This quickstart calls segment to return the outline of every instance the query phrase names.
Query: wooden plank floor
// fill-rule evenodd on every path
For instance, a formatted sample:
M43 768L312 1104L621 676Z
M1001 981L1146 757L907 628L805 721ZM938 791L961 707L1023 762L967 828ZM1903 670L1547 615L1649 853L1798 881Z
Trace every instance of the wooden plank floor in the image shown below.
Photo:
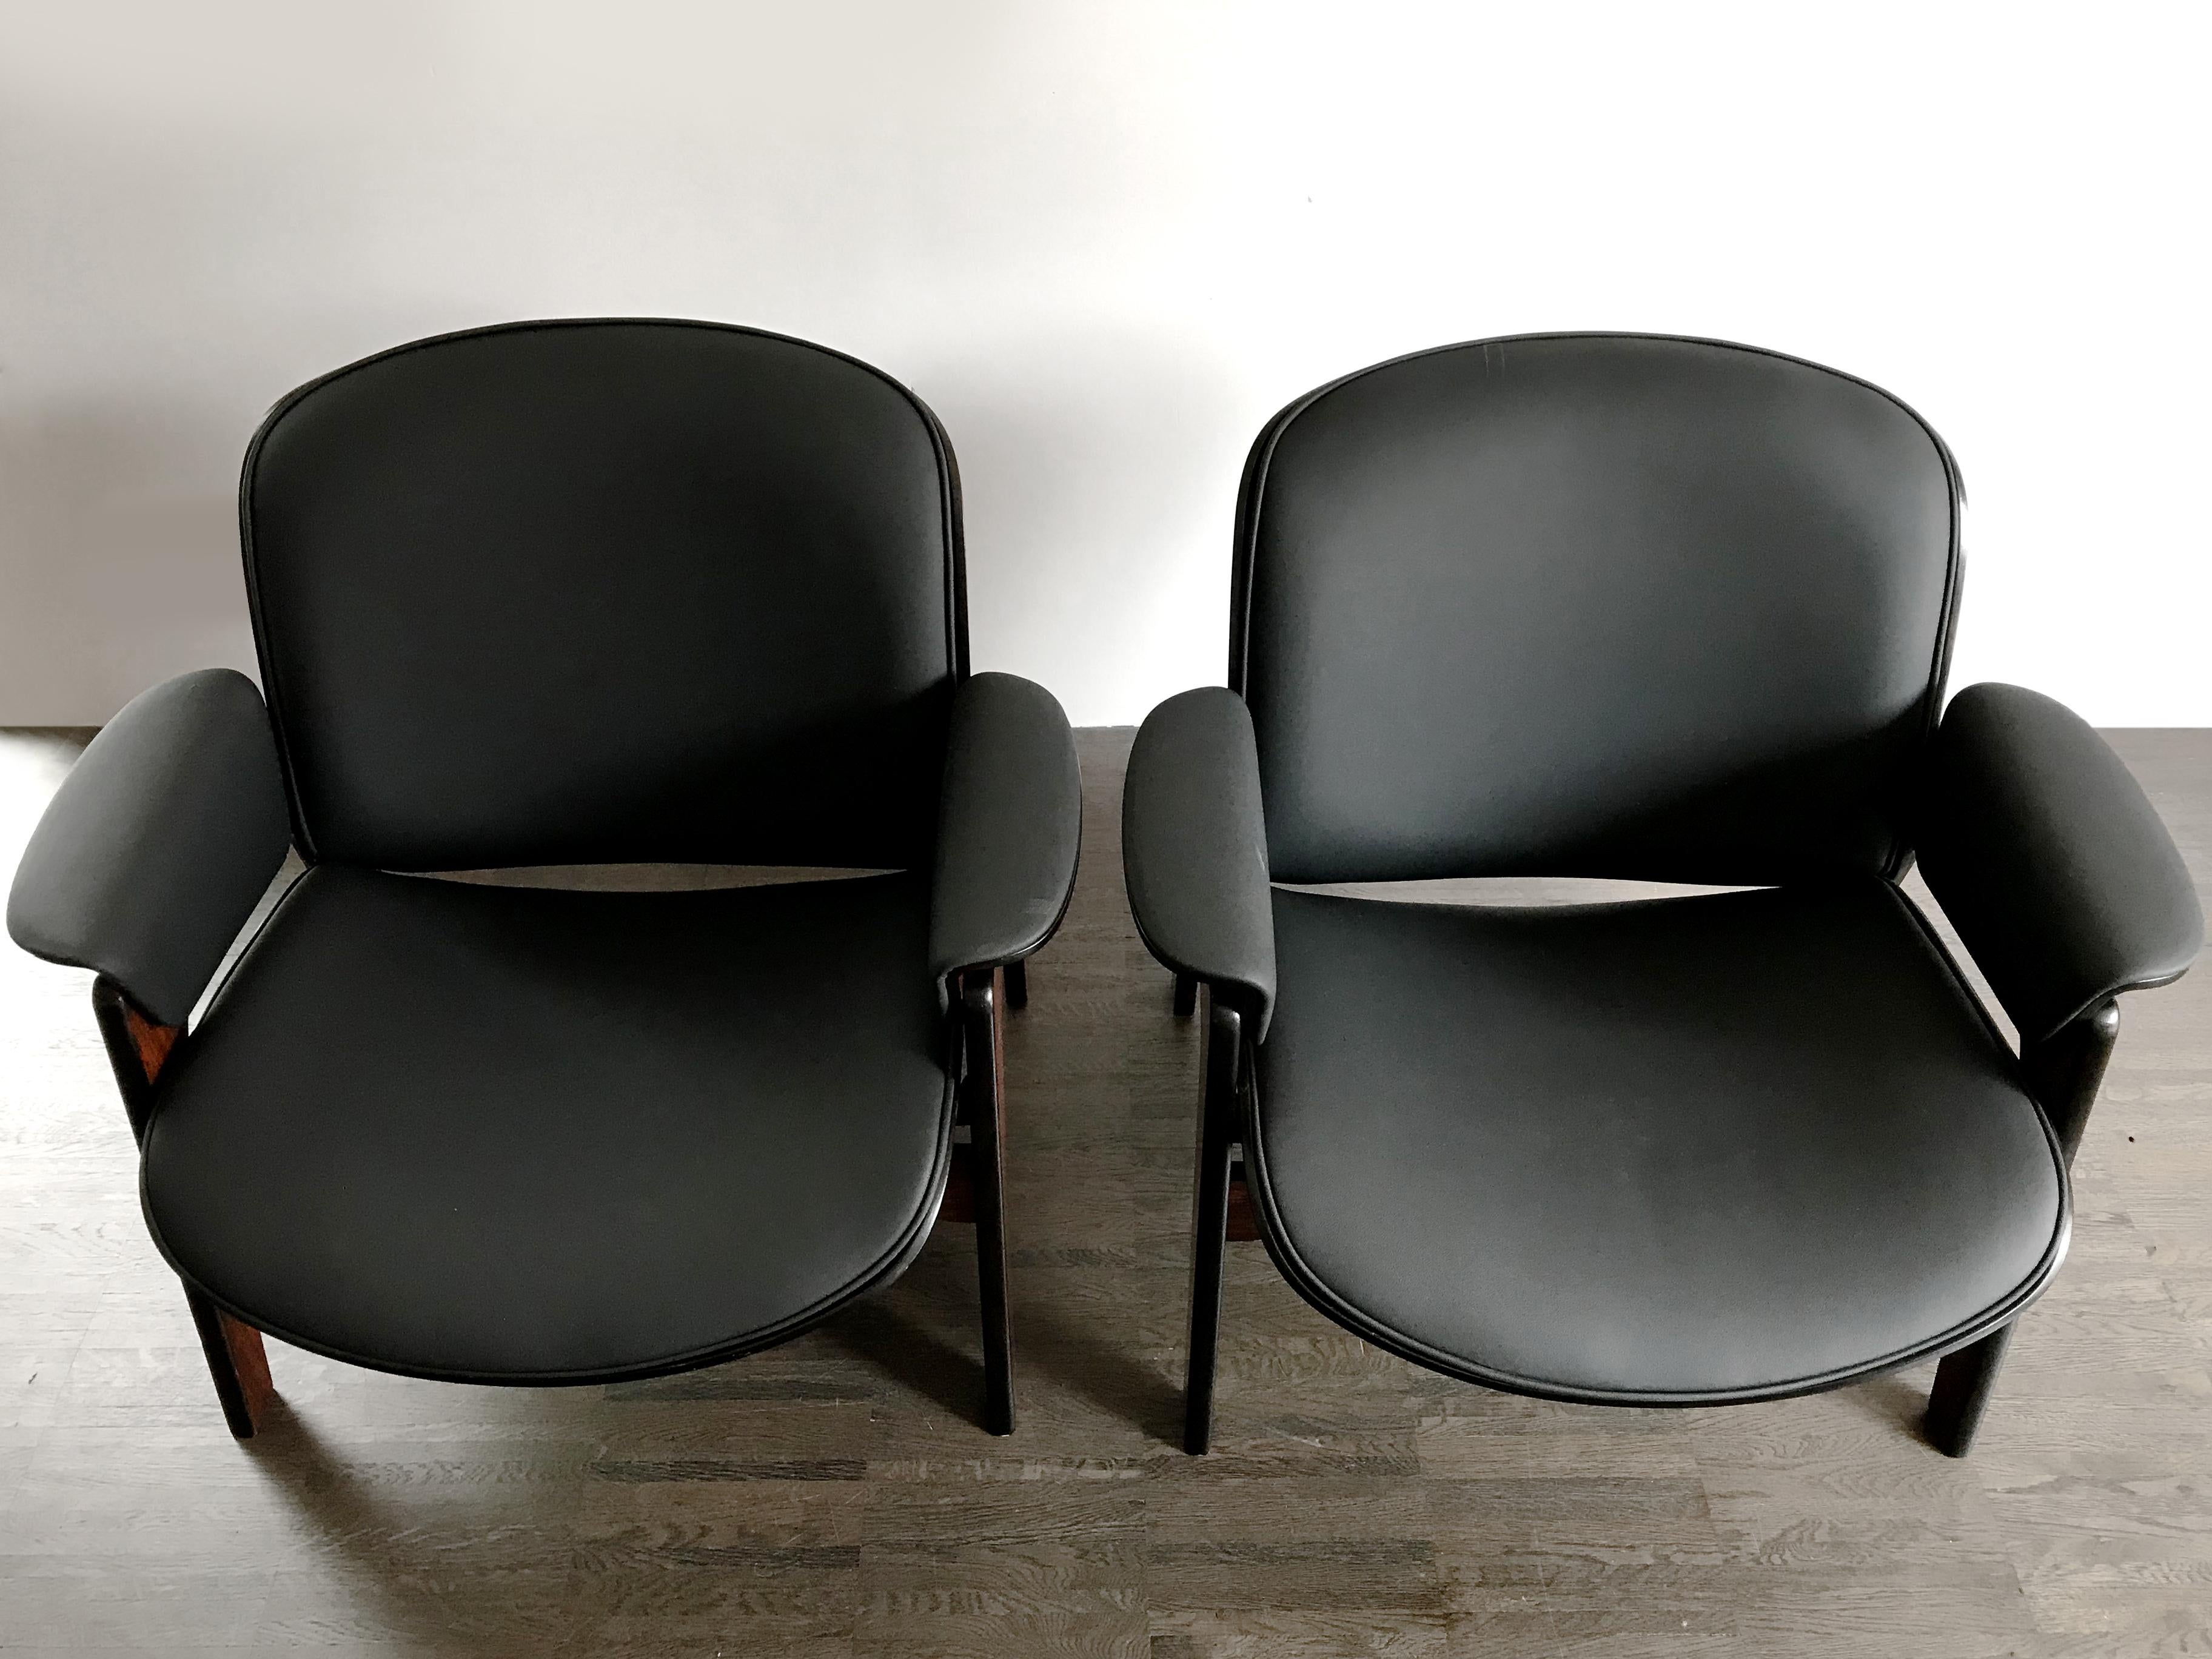
M88 979L0 948L0 1649L9 1654L220 1651L448 1655L1369 1655L2114 1656L2212 1653L2212 969L2126 1006L2126 1031L2081 1158L2073 1258L2026 1323L1981 1445L1966 1463L1937 1456L1914 1433L1929 1367L1810 1401L1723 1411L1641 1413L1528 1402L1437 1379L1366 1347L1304 1308L1252 1244L1231 1247L1216 1455L1192 1461L1176 1449L1197 1037L1132 933L1116 865L1119 779L1127 732L1084 733L1088 809L1080 893L1011 1031L1011 1224L1022 1428L1003 1442L977 1429L980 1370L969 1230L947 1226L899 1285L793 1345L707 1373L612 1389L500 1391L386 1378L270 1345L283 1406L273 1430L244 1448L225 1434L179 1295L138 1218L131 1149L87 1007ZM2212 732L2117 733L2206 883L2212 876ZM8 864L72 749L58 735L0 738L0 857Z

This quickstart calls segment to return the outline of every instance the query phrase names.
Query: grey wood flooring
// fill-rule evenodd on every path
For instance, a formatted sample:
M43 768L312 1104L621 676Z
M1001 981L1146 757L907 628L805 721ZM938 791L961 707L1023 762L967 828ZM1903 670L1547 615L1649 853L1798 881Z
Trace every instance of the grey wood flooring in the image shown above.
M1370 1655L2113 1656L2212 1653L2212 969L2129 1002L2119 1052L2081 1156L2072 1260L2026 1322L1981 1443L1965 1463L1941 1458L1914 1431L1929 1367L1813 1400L1722 1411L1639 1413L1538 1404L1437 1379L1364 1346L1303 1306L1252 1243L1231 1247L1216 1454L1194 1461L1176 1450L1198 1035L1132 933L1116 864L1123 732L1084 733L1088 809L1080 893L1010 1033L1011 1218L1021 1430L1000 1442L975 1427L981 1375L969 1229L946 1226L896 1286L788 1347L690 1376L608 1389L513 1391L419 1383L349 1369L270 1343L278 1421L246 1447L225 1434L179 1294L138 1218L132 1150L87 1006L87 978L0 948L0 1648L9 1654L220 1651L432 1655ZM2114 733L2207 882L2212 882L2212 732ZM0 738L0 861L7 865L74 749L66 733Z

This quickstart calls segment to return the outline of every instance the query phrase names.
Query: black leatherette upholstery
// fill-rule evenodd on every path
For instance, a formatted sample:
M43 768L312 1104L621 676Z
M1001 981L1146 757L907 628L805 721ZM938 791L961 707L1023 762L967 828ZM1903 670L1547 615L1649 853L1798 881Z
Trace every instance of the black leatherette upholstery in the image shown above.
M105 726L64 781L29 841L11 885L7 917L9 936L32 954L106 975L157 1022L177 1025L185 1019L283 862L290 841L285 800L266 708L252 682L232 670L212 669L183 674L142 693Z
M1164 964L1209 984L1250 1018L1252 1040L1263 1040L1268 1027L1277 980L1265 826L1251 720L1243 700L1222 687L1204 687L1181 693L1163 703L1146 720L1133 746L1124 784L1122 848L1126 885L1133 918L1149 950Z
M878 371L817 346L743 329L689 323L605 321L519 325L407 345L325 377L280 404L250 450L240 493L249 595L303 851L314 859L406 871L641 860L898 867L926 865L934 831L948 698L964 653L955 472L938 423L917 398Z
M1297 883L1532 872L1746 884L1902 864L1897 807L1935 714L1956 569L1956 479L1942 445L1910 409L1863 382L1782 356L1699 341L1557 335L1449 346L1358 372L1291 405L1261 434L1247 470L1236 551L1230 684L1247 698L1256 729L1273 878Z
M945 1184L952 1116L941 1018L927 965L927 879L919 875L877 876L699 892L610 893L497 887L323 866L308 872L278 906L159 1085L142 1169L145 1210L158 1243L186 1279L282 1340L366 1366L456 1380L568 1383L653 1374L766 1346L896 1273L925 1239Z
M1916 827L1923 876L2026 1042L2037 1042L2115 994L2171 981L2191 966L2204 942L2203 915L2186 865L2143 790L2102 737L2061 703L2028 689L1987 682L1966 688L1950 702L1928 755Z
M1352 1329L1430 1366L1522 1392L1620 1403L1682 1404L1800 1393L1954 1345L2010 1316L2057 1269L2067 1235L2068 1192L2055 1146L2008 1052L1917 916L1890 884L1866 875L1831 884L1599 906L1490 908L1364 900L1278 890L1274 902L1282 982L1273 1034L1258 1049L1247 1151L1271 1244L1295 1285Z
M1015 963L1036 950L1058 927L1072 896L1080 843L1081 780L1073 732L1059 703L1044 688L1013 675L988 672L969 677L955 693L943 785L930 924L930 971L943 982L957 969Z

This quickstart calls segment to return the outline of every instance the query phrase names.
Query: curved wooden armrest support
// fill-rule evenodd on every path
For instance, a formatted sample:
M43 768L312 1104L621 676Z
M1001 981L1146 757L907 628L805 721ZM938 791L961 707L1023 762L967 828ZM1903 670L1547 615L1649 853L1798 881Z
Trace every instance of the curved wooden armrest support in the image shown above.
M95 1014L135 1138L143 1142L151 1118L153 1085L185 1034L183 1026L160 1024L135 1006L115 982L103 975L95 981L93 993ZM237 1438L253 1436L274 1394L261 1332L222 1310L197 1289L186 1285L185 1294L228 1427Z
M1004 1137L1002 975L995 970L977 970L964 975L961 992L965 1069L962 1092L970 1139L965 1150L976 1237L986 1383L985 1428L994 1435L1011 1434L1015 1419L1008 1299L1007 1251L1004 1230Z

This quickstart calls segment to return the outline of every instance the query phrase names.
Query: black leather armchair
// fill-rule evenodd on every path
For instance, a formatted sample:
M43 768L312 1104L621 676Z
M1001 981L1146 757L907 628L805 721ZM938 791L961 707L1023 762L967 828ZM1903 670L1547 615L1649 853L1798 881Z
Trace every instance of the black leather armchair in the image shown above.
M607 1382L714 1363L787 1339L898 1274L955 1208L976 1220L990 1429L1013 1423L1000 1190L1000 987L1058 926L1075 873L1080 795L1071 731L1049 693L1012 676L969 672L957 473L942 428L913 394L864 364L802 342L714 325L617 321L517 325L423 341L337 371L283 401L252 443L240 489L245 564L264 689L227 670L184 675L138 697L91 744L33 835L9 896L9 932L35 954L96 970L94 1004L142 1152L143 1207L156 1243L183 1279L229 1424L244 1437L269 1388L261 1333L349 1362L423 1377L518 1384ZM807 866L817 878L684 891L592 891L433 879L427 872L634 862ZM189 1030L186 1020L291 846L307 863Z
M2117 1030L2116 996L2179 976L2200 949L2203 922L2184 865L2141 790L2094 731L2049 699L1998 684L1942 697L1960 585L1960 483L1947 449L1911 410L1865 382L1775 354L1693 340L1585 334L1449 346L1359 372L1297 401L1264 429L1245 471L1235 549L1229 685L1171 698L1139 732L1124 797L1127 892L1145 941L1176 976L1178 1010L1208 988L1185 1445L1208 1445L1224 1241L1239 1206L1296 1290L1347 1329L1420 1365L1498 1389L1563 1400L1651 1407L1751 1401L1814 1391L1941 1353L1929 1433L1948 1453L1967 1449L2013 1322L2057 1270L2069 1237L2069 1165ZM1558 908L1443 906L1303 890L1300 885L1514 874L1620 878L1741 890ZM2021 1033L2014 1051L1899 884L1913 855Z

